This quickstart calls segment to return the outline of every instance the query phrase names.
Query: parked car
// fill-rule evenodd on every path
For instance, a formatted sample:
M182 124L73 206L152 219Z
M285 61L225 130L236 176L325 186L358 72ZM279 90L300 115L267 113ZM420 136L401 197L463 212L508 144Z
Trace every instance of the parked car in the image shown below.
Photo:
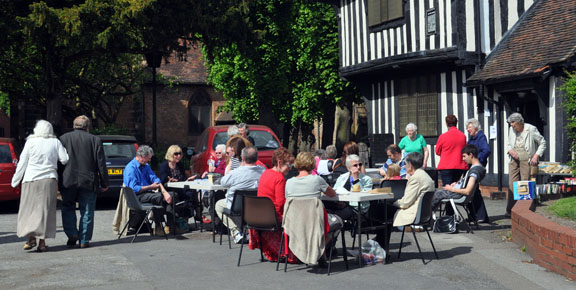
M15 172L18 161L18 157L20 152L19 146L16 145L15 139L11 138L0 138L0 201L18 200L20 197L20 186L14 189L11 185L11 181L13 176Z
M199 138L194 149L194 154L191 160L191 168L194 173L200 174L208 170L208 158L215 158L215 149L218 144L225 144L228 138L227 133L228 126L224 125L225 126L214 126L206 128ZM274 150L281 147L281 143L276 135L269 127L261 125L249 125L249 134L254 140L256 144L254 144L258 150L258 159L268 167L272 167L272 158Z
M99 193L99 197L118 197L123 183L123 174L125 166L136 156L136 152L138 148L138 145L135 137L131 136L117 135L99 135L102 141L105 156L109 179L109 188L106 192Z

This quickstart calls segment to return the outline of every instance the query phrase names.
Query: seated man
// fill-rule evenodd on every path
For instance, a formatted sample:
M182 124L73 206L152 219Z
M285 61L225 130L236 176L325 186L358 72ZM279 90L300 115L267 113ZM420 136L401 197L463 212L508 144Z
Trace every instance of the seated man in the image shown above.
M154 153L152 148L146 145L141 145L136 152L136 157L126 165L123 174L123 179L124 185L131 188L136 194L141 203L150 203L156 205L162 205L166 209L167 206L172 203L172 196L166 190L161 183L161 180L154 173L148 164ZM143 214L134 217L130 226L129 233L134 233L144 218ZM167 220L169 225L172 225L171 209L167 209L166 212L169 216ZM163 218L159 217L154 217L158 226ZM165 231L169 231L169 227L165 227Z
M435 193L432 203L433 211L439 205L442 199L458 199L465 195L470 195L475 188L476 184L480 182L485 177L486 173L485 169L480 162L478 158L478 148L474 145L468 144L461 151L463 160L469 165L469 169L462 177L459 182L456 182L449 185L446 185ZM482 204L483 206L483 199Z
M401 168L400 172L400 176L402 179L406 178L407 173L405 163L405 157L402 153L401 149L395 144L391 144L391 145L387 147L387 151L388 159L384 165L379 169L379 172L381 176L386 176L387 174L387 170L389 165L394 164L398 164Z
M231 234L234 238L235 243L245 242L240 229L236 226L241 223L240 218L236 217L232 217L227 220L223 216L223 212L225 208L231 208L235 190L257 190L260 177L266 168L256 165L258 154L256 147L251 146L242 149L241 154L242 161L241 166L221 178L221 185L229 187L226 194L225 198L218 201L215 205L215 211L219 218L230 231Z

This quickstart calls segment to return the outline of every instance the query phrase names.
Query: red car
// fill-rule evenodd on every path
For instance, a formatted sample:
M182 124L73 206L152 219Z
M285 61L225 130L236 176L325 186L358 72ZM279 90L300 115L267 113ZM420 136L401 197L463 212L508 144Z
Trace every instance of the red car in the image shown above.
M17 200L20 196L20 186L14 189L11 185L12 178L15 172L18 161L18 150L20 149L15 146L15 139L9 138L0 138L0 201Z
M212 156L215 160L215 149L218 144L225 144L228 138L227 135L228 125L224 125L222 126L214 126L206 128L200 136L194 149L194 155L191 159L191 167L193 172L201 174L208 170L208 159ZM249 125L249 134L255 141L258 152L258 160L265 164L269 168L273 167L272 166L271 162L274 150L282 146L278 138L275 134L269 127L261 125Z

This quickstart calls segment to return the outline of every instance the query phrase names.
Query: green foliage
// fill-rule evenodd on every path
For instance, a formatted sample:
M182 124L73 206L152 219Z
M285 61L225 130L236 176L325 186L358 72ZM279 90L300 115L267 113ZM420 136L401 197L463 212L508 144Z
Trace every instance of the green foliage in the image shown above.
M576 72L566 72L567 76L564 80L565 82L559 89L564 92L564 96L563 105L565 110L568 117L566 129L568 133L568 137L571 141L571 151L576 153ZM571 160L569 163L573 171L573 174L576 174L576 164L575 160Z
M272 115L274 120L294 125L300 122L311 124L322 117L326 106L358 97L350 84L338 76L338 31L335 12L329 4L298 0L257 0L250 2L246 12L247 25L251 30L251 34L242 35L242 39L215 47L204 46L209 73L208 81L222 92L227 101L223 110L233 112L235 120L249 122L261 119L266 115Z
M567 198L563 198L558 200L548 208L549 211L554 214L560 217L571 220L576 221L576 197L571 197Z
M0 91L0 110L4 111L9 117L10 115L10 102L8 94L4 93L5 92Z
M100 128L95 128L91 129L90 133L97 135L129 135L129 130L125 128L119 127L115 125L111 124L113 125L106 125Z

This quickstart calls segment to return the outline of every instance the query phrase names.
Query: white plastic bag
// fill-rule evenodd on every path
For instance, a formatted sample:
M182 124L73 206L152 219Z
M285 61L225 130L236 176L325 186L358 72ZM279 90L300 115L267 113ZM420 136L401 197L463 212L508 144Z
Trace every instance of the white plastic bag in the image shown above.
M369 265L380 263L384 263L385 257L386 257L386 253L384 249L379 245L379 243L373 240L367 240L362 246L362 257L364 261L364 264Z

